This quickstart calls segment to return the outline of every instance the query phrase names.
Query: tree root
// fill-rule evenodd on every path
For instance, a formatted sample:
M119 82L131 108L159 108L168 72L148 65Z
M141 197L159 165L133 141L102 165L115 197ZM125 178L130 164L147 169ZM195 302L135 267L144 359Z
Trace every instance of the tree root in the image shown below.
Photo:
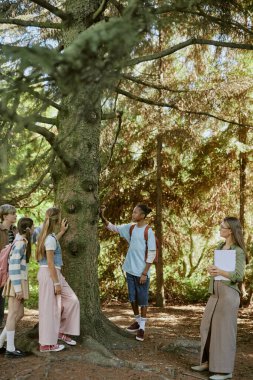
M136 347L137 343L133 336L133 335L119 327L112 322L102 314L98 320L97 319L97 323L94 327L93 331L88 332L88 334L107 348L111 350L117 349L127 349L131 348Z
M92 338L93 337L88 336L84 341L83 345L91 351L83 355L83 359L85 362L105 367L121 368L123 367L140 371L148 372L152 372L156 375L156 379L169 380L168 378L161 374L154 368L147 364L142 362L134 362L120 359L117 357L105 347L101 344Z
M172 352L184 352L194 354L199 354L200 350L200 341L196 341L187 339L183 337L181 337L176 339L165 345L159 347L159 350L163 351Z
M161 380L170 380L171 378L166 377L154 368L147 364L142 362L134 362L120 359L115 355L106 347L91 336L84 337L82 344L83 350L78 352L72 351L70 347L66 347L66 351L65 349L60 356L53 353L40 353L38 349L38 339L36 333L36 325L33 330L23 331L17 335L17 347L25 351L29 351L39 357L43 357L43 363L35 368L39 369L42 368L45 379L49 378L53 363L62 361L79 362L105 367L116 368L123 368L123 367L139 371L150 372L154 374L154 379ZM31 371L25 371L19 374L19 380L30 379ZM31 339L32 336L37 339ZM121 338L125 339L127 338L123 337Z

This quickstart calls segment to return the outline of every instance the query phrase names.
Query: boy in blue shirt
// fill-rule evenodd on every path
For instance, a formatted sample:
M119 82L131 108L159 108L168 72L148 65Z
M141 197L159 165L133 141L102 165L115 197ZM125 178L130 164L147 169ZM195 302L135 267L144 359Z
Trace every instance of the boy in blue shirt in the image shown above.
M104 215L105 207L101 207L100 215L103 222L109 230L117 233L128 241L129 246L125 260L123 264L123 269L126 273L128 288L129 299L134 313L135 321L126 330L132 333L137 333L136 338L139 341L144 341L144 336L145 324L147 319L148 293L149 289L150 277L149 273L150 267L154 260L156 255L156 242L154 234L151 228L148 229L148 238L146 243L144 234L147 224L145 220L146 216L151 212L150 208L143 204L137 204L132 213L132 220L135 224L130 223L121 225L114 225L107 220ZM147 257L146 254L146 248L148 248ZM139 312L139 306L141 310L141 316Z

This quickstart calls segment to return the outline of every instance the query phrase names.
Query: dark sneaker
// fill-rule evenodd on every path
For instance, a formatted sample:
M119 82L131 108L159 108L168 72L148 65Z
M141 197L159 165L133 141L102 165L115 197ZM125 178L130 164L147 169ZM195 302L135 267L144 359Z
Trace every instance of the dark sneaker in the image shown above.
M139 329L136 336L136 340L140 341L144 341L144 330L143 329Z
M6 351L6 347L4 346L0 348L0 354L5 354Z
M138 331L140 327L138 322L137 321L133 323L128 327L127 326L126 330L131 333L134 333Z
M21 358L25 356L25 353L19 350L11 351L7 351L6 349L5 356L5 357L12 358Z

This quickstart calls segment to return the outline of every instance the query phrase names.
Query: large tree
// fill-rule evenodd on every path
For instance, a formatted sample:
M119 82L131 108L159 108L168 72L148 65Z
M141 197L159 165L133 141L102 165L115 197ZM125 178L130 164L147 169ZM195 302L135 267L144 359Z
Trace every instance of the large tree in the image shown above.
M100 168L99 153L99 143L102 119L114 117L121 120L121 113L114 107L118 94L140 102L173 110L181 115L198 115L238 125L245 125L230 112L224 112L217 106L214 113L206 95L202 109L194 108L194 97L200 98L204 92L191 91L190 84L185 95L181 88L173 90L165 83L144 80L139 73L156 60L176 54L184 49L198 48L199 57L207 46L229 49L252 50L251 40L252 34L249 24L251 10L246 1L227 1L225 7L222 1L166 1L68 0L60 2L43 0L16 1L4 0L0 7L0 22L2 26L1 47L1 95L0 104L2 128L24 136L24 131L42 136L51 151L45 159L46 149L41 153L46 161L41 164L38 181L42 184L47 172L51 173L55 195L55 203L61 207L63 215L69 219L70 229L63 242L65 271L68 280L81 301L81 336L90 335L101 342L109 344L115 340L119 332L101 313L97 275L97 261L99 250L97 235L98 207L98 184ZM163 40L170 47L156 49L156 31L162 27L169 37ZM128 91L124 85L125 81L131 81L133 91ZM135 85L147 88L145 98L139 87L136 94ZM5 178L5 194L8 190L8 178ZM180 80L174 80L173 86L180 85ZM159 99L152 93L159 90ZM11 198L3 195L2 200ZM22 165L26 167L26 158Z

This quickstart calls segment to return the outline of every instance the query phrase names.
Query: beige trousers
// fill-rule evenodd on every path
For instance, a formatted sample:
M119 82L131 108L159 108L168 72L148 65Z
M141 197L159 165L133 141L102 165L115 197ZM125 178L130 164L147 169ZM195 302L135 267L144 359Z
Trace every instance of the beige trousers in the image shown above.
M236 350L237 321L237 317L240 301L239 293L234 289L219 281L214 281L214 294L210 296L205 309L201 323L200 331L201 335L201 358L200 362L209 361L209 371L216 373L233 373Z

